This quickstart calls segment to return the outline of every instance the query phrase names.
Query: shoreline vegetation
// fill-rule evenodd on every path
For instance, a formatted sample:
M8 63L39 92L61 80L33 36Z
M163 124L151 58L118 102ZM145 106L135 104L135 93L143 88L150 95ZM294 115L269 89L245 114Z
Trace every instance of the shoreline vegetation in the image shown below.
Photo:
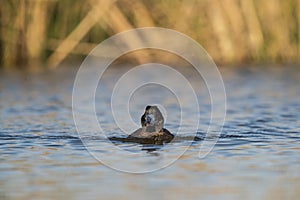
M100 42L113 35L126 30L141 27L150 27L154 26L168 28L184 33L200 43L217 63L227 64L264 63L300 63L300 0L271 0L267 1L253 0L193 0L189 1L173 0L128 0L119 0L115 1L99 0L76 1L70 0L5 0L1 2L0 13L0 65L9 68L16 66L30 66L38 63L51 68L56 68L63 62L67 60L82 59ZM139 64L149 60L147 52L138 52L131 55Z

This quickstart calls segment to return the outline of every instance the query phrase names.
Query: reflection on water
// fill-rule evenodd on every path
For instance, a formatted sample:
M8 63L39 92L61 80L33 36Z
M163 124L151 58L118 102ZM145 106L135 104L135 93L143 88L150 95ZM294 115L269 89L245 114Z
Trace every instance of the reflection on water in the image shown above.
M126 197L130 199L172 199L191 198L254 199L258 198L271 199L298 199L300 184L300 72L298 68L283 66L285 67L221 68L227 94L227 118L222 134L214 149L208 156L200 161L197 157L202 140L193 142L190 148L171 166L153 173L138 175L117 172L98 162L86 150L76 132L72 116L71 99L75 70L65 69L38 75L32 74L2 72L0 76L0 111L1 115L0 136L0 199L82 199L88 197L92 199L118 199ZM172 143L166 148L159 148L152 152L153 147L143 147L138 144L117 144L123 149L134 152L143 158L149 165L153 165L164 157L175 157L176 153L190 144L187 139ZM100 151L125 166L130 164L141 165L134 157L126 158L121 154L104 148L109 144L103 135L90 135L91 145L101 146ZM201 114L202 120L197 134L200 138L205 136L202 130L206 129L209 122L207 115L210 109L204 94L201 104ZM178 126L169 114L173 110L175 114L178 110L173 101L165 101L169 116L166 126L170 129L176 130ZM107 134L112 136L120 134L109 119L99 115L99 121L106 123ZM132 118L138 122L139 116L143 111L131 109ZM138 100L139 105L144 101Z

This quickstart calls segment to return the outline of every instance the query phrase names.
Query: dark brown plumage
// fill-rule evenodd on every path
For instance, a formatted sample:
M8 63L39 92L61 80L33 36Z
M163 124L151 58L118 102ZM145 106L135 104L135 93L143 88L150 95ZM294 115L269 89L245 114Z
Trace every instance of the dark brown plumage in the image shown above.
M174 137L174 135L170 133L167 129L163 128L164 124L164 119L160 111L157 106L147 106L144 113L141 118L141 122L142 128L138 129L126 138L109 138L112 140L116 140L124 142L135 142L143 144L160 144L167 143L171 142Z

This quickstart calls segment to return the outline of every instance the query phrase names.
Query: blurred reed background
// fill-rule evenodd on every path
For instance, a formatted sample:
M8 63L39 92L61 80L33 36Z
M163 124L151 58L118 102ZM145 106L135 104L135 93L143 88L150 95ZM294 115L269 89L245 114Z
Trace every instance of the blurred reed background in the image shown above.
M2 0L0 8L0 51L1 65L8 68L16 66L24 67L39 63L43 66L50 66L54 68L66 60L81 59L86 55L99 43L110 36L122 31L138 27L157 26L177 30L186 34L200 43L208 52L216 62L224 64L265 63L300 63L300 0L171 0L76 0Z

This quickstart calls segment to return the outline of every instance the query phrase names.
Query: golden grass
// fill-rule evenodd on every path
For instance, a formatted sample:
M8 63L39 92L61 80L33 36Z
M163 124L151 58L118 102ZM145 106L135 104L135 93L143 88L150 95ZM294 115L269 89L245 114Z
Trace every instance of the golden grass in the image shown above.
M87 55L92 48L108 37L122 31L138 27L156 26L169 28L183 32L199 42L217 62L226 64L230 63L239 64L247 62L267 62L300 63L300 0L270 0L266 1L254 0L192 0L188 1L174 0L118 0L114 1L100 0L77 1L69 0L3 0L0 6L0 45L1 65L5 67L31 65L37 62L47 62L49 66L56 67L71 54L80 55ZM141 53L134 59L150 60L147 53ZM127 45L131 46L130 41L124 41Z

